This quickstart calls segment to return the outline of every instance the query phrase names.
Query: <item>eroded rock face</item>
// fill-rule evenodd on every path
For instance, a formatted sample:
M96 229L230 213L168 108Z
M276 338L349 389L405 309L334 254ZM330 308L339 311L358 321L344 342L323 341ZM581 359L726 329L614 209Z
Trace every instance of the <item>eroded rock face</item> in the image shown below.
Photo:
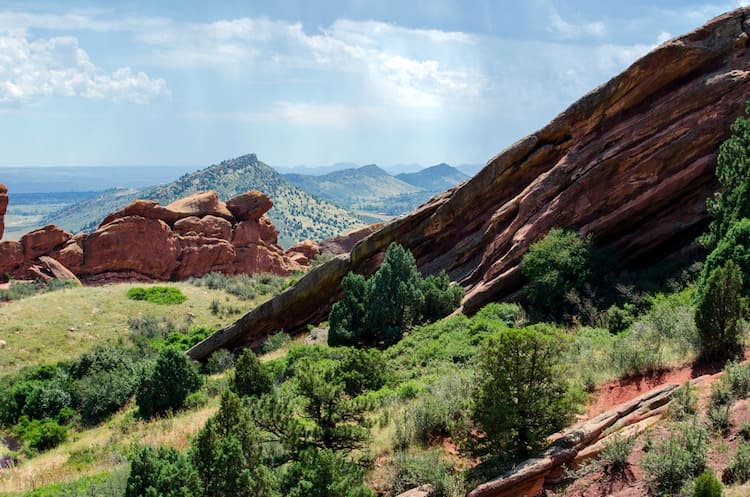
M357 229L345 234L324 240L319 243L319 250L321 254L330 254L335 255L348 254L353 249L354 245L379 229L383 227L383 223L377 223L369 226Z
M177 259L180 255L180 245L167 224L160 220L148 219L138 216L129 216L117 219L91 233L84 242L84 261L81 267L81 272L84 276L113 271L133 271L158 280L168 280L178 265Z
M272 204L266 195L252 191L230 200L232 207L244 219L240 222L218 198L214 190L195 194L164 207L152 201L137 200L108 216L93 233L72 236L53 225L28 233L18 242L0 242L0 275L7 273L14 277L47 279L68 271L92 283L102 283L124 281L177 280L202 276L213 270L229 274L267 272L285 275L303 268L307 260L287 256L277 242L278 232L264 213Z
M7 208L8 202L7 188L4 184L0 183L0 239L1 241L4 231L4 219Z
M704 200L719 187L713 172L719 144L728 137L730 123L743 112L750 85L750 56L747 51L750 8L739 9L717 18L693 32L659 46L609 82L581 98L548 125L497 155L474 178L432 199L415 211L389 223L355 244L348 258L325 264L300 280L293 288L255 310L188 353L194 358L204 358L218 347L232 348L259 342L265 335L281 328L290 333L302 331L308 323L323 321L338 297L340 278L349 271L370 275L375 270L390 242L398 242L413 252L422 273L429 274L444 270L466 289L461 310L473 314L485 304L511 295L524 285L520 262L528 247L554 227L570 228L592 237L597 245L617 251L620 265L663 257L689 246L709 221ZM314 276L327 284L312 295L305 280Z
M308 239L309 240L304 240L290 247L285 253L286 256L298 263L302 265L307 265L316 256L320 253L317 243Z

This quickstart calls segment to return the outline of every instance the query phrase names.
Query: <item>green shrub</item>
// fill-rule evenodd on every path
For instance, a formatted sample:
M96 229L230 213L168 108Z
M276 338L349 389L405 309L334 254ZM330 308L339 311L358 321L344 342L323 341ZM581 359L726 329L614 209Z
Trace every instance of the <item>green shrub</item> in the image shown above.
M223 372L234 366L235 362L234 355L229 351L225 349L218 349L210 355L206 363L206 371L210 374L215 374Z
M696 476L704 470L707 458L707 448L708 436L705 429L697 419L679 424L672 428L668 437L655 442L642 461L641 466L644 471L647 486L651 492L657 495L669 495L679 491L684 482Z
M750 423L746 421L743 421L740 425L739 429L738 430L738 434L742 439L747 441L750 440Z
M574 232L553 227L545 237L531 245L522 262L523 273L529 281L525 291L532 309L537 316L543 318L561 318L566 308L566 298L569 293L581 291L585 282L591 277L591 264L590 241L580 237Z
M45 450L53 448L63 442L67 435L67 427L59 425L56 421L50 420L29 419L27 416L22 416L13 430L14 434L32 449L39 450Z
M422 485L431 484L435 491L429 495L436 497L449 497L455 495L465 495L462 478L460 472L455 475L451 464L443 459L440 450L435 449L421 455L411 454L404 452L397 452L394 457L394 472L390 484L389 496L396 496L411 489Z
M742 351L742 331L741 320L746 311L746 300L741 296L742 286L742 275L738 266L729 260L725 265L712 271L707 280L695 312L695 322L699 332L703 356L709 358L723 358L734 357Z
M291 343L291 337L286 332L280 331L276 333L269 336L263 343L260 348L260 352L264 354L269 353L282 348Z
M717 405L713 404L708 407L707 414L708 421L711 427L722 433L726 432L729 428L730 424L729 420L730 412L730 405Z
M259 360L252 350L248 348L241 353L236 362L235 373L232 385L232 389L240 396L259 396L272 392L273 386L270 376L265 367Z
M128 321L131 337L136 341L140 339L150 340L153 339L162 339L167 337L170 332L175 329L175 325L166 317L158 318L154 316L147 315L142 317L129 317Z
M41 285L36 282L16 281L11 279L9 289L0 289L0 302L13 301L28 297L35 295L40 291Z
M710 470L706 470L698 476L693 483L693 491L691 495L693 497L723 497L723 492L722 485Z
M629 459L634 446L636 437L632 436L627 437L623 436L616 436L604 446L599 456L599 463L607 475L622 475L629 468Z
M552 326L541 324L519 329L505 329L492 336L482 345L478 359L479 376L474 396L474 409L472 418L479 424L486 435L486 444L495 454L517 459L525 458L544 443L546 437L566 425L571 419L580 396L571 387L564 360L564 354L569 344L568 338Z
M169 410L175 410L182 407L187 396L198 389L201 384L201 377L181 350L171 347L166 347L160 351L153 367L144 372L136 392L136 399L140 416L148 418L162 414Z
M329 449L322 449L308 448L302 452L299 461L293 462L283 476L281 484L283 495L290 497L374 497L375 493L363 484L364 472L358 465L348 461L339 454Z
M750 480L750 442L745 441L739 445L722 476L725 483L743 483Z
M146 288L135 287L128 290L127 297L132 300L143 301L147 301L152 303L165 305L182 303L188 299L178 288L159 286L154 286Z
M669 413L671 418L677 421L681 421L693 416L696 412L698 399L695 390L690 381L685 381L675 392L669 406Z
M173 448L161 447L154 449L150 447L144 447L137 450L131 457L131 469L126 485L125 497L198 497L202 495L201 490L202 486L197 474L184 454Z
M742 364L732 361L725 366L722 381L724 381L728 384L734 398L739 399L746 399L750 394L750 364Z
M628 329L633 323L635 319L635 312L636 310L634 305L630 303L625 303L622 307L614 306L614 305L609 308L607 312L607 326L609 331L614 334L622 332Z

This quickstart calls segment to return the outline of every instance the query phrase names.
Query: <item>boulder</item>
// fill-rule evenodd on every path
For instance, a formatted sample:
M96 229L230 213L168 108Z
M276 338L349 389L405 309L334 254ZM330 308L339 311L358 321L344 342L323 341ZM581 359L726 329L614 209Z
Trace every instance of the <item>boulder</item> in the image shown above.
M271 245L278 246L278 235L279 233L268 216L264 215L259 219L259 231L260 239L267 245Z
M71 235L59 227L52 225L48 225L44 227L30 232L21 237L20 241L23 246L24 256L28 262L42 255L47 254L57 247L61 246L71 238Z
M86 276L112 272L133 272L159 280L168 280L177 267L180 254L180 245L167 224L160 220L148 219L138 216L129 216L115 220L92 233L85 239L84 246L85 257L80 272Z
M288 257L293 257L297 254L302 256L306 262L311 260L320 253L318 246L314 241L307 239L309 240L304 240L294 245L288 249L285 253Z
M7 188L4 184L0 183L0 239L1 241L4 231L4 219L6 212L8 203L8 199Z
M139 216L148 219L161 220L171 226L179 219L187 216L163 206L160 205L156 202L149 200L139 200L134 201L121 209L106 216L99 226L99 229L117 219L132 216Z
M71 281L79 285L82 284L81 283L74 273L54 258L47 256L41 256L39 259L39 265L45 273L49 274L52 278L64 281Z
M22 244L18 241L7 241L0 241L0 280L4 280L6 274L14 275L23 265L25 260Z
M415 488L414 488L398 495L397 497L430 497L434 495L435 491L434 487L430 484L426 484Z
M231 266L235 258L235 249L230 242L224 239L207 237L199 235L185 235L177 237L180 247L180 257L178 261L178 266L172 275L172 279L179 280L184 280L190 277L200 277L214 270L218 267L226 268Z
M226 204L219 200L216 190L208 190L210 191L199 192L173 202L166 206L167 210L178 213L179 218L189 217L190 216L203 217L207 215L211 215L220 217L231 220L233 218L232 214L227 208Z
M346 254L350 252L356 243L383 227L383 223L378 223L351 231L345 234L323 240L319 244L319 252L322 254L330 254L335 255Z
M232 235L232 224L225 219L212 215L208 215L201 218L194 216L190 216L179 220L174 223L173 231L181 235L185 235L192 233L210 238L217 238L225 240L230 240Z
M239 246L235 248L236 256L233 265L234 271L238 274L244 273L249 274L260 272L269 272L282 275L287 275L296 270L302 270L301 266L284 256L280 248L271 246L267 246L262 244L255 245Z
M610 270L657 261L684 250L695 250L695 237L706 228L709 218L704 202L719 187L714 172L719 145L729 136L731 123L744 112L750 78L750 53L747 49L750 6L720 16L693 32L660 45L610 81L581 98L544 127L496 155L474 178L435 197L410 214L394 219L356 244L347 258L322 265L267 305L277 310L283 301L283 313L252 312L217 334L223 338L210 344L229 349L256 340L259 335L283 328L288 333L304 332L308 323L323 321L339 296L341 278L350 271L365 275L374 273L389 244L396 241L412 252L421 272L427 276L443 270L466 290L460 311L472 315L487 303L509 298L525 285L520 263L529 246L555 227L577 230L583 236L591 235L598 246L618 255ZM305 280L314 276L329 283L312 296ZM191 357L204 358L215 349L198 345Z
M84 233L75 236L71 239L67 241L63 247L50 253L50 256L58 261L72 272L76 274L80 273L84 257L83 246L88 235Z
M259 219L265 213L272 208L273 203L267 195L257 190L251 190L230 199L226 202L226 206L236 219L242 221Z

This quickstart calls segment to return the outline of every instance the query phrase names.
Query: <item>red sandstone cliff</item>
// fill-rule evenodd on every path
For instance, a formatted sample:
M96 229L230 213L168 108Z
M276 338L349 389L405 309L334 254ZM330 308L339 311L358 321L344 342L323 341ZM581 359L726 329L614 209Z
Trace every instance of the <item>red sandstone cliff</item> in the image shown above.
M256 343L272 330L300 331L307 323L323 321L339 295L340 279L350 270L368 275L376 268L386 247L395 240L411 250L423 272L432 273L444 269L467 290L462 309L471 314L487 303L512 294L523 285L520 262L529 245L555 226L577 229L581 234L591 234L597 244L618 251L621 265L659 257L688 246L707 221L705 198L718 188L713 172L719 144L728 136L730 123L742 112L750 92L750 57L747 52L750 8L742 8L719 17L687 35L660 45L612 80L581 98L544 128L513 145L490 160L482 171L469 181L434 198L414 212L389 223L354 246L350 255L343 255L311 271L294 286L189 351L190 357L202 359L219 347L232 348Z

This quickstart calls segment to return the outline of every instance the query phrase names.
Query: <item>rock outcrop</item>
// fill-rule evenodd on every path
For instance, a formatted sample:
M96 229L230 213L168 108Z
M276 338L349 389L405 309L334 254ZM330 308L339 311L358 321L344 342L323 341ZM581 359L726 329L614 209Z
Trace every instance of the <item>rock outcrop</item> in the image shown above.
M428 274L444 270L466 290L461 310L472 314L488 302L500 300L519 290L524 283L520 263L528 247L554 227L571 228L592 236L596 244L619 253L618 265L650 262L689 246L708 221L704 200L719 187L713 172L719 144L728 137L730 123L743 112L750 82L750 55L747 50L750 8L742 8L720 16L687 35L662 44L607 83L581 98L544 128L512 145L495 157L472 179L435 197L415 211L390 222L355 245L349 255L326 264L305 276L291 289L247 315L233 325L189 351L190 356L202 359L219 347L234 348L257 342L266 334L282 328L291 334L302 330L310 322L322 322L339 296L339 279L350 270L366 275L374 271L391 241L411 249L422 272ZM306 279L326 281L326 287L311 293Z
M351 231L345 234L326 239L319 243L319 253L324 254L340 255L350 253L356 243L383 227L383 223L377 223Z
M1 241L4 231L4 221L8 203L7 187L4 184L0 183L0 239Z
M108 216L93 233L73 236L53 225L29 232L18 242L0 241L0 274L9 273L12 277L48 279L60 273L66 279L80 277L89 282L167 280L180 280L195 276L199 277L211 271L220 271L228 274L264 272L287 274L307 264L307 258L287 256L277 242L279 234L265 213L273 204L267 196L257 191L248 192L230 200L231 211L214 190L195 194L165 206L149 201L138 200Z

